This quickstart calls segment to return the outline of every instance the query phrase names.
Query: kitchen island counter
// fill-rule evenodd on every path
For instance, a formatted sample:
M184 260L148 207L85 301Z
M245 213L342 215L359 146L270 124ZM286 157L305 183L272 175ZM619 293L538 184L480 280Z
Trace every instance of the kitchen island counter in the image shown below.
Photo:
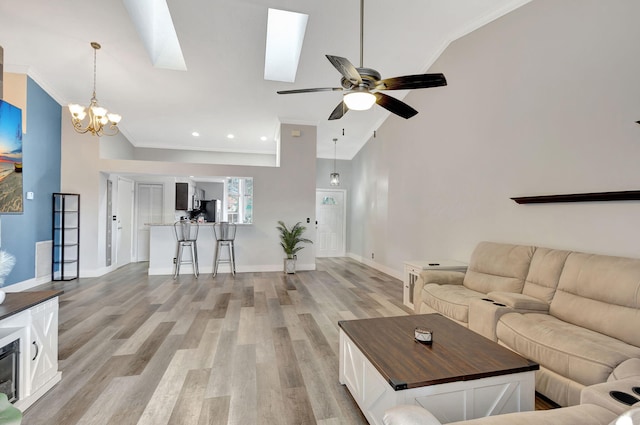
M177 243L173 227L175 223L148 223L150 231L149 266L148 275L172 275L174 272L174 259L176 256ZM216 241L214 235L213 227L215 223L211 222L199 223L199 229L197 241L199 270L201 274L212 273ZM180 274L193 274L193 269L191 265L185 262L190 258L190 254L189 250L185 250L183 257L184 264L180 266ZM220 264L218 273L229 273L230 269L228 264ZM222 253L223 258L226 258L226 249Z

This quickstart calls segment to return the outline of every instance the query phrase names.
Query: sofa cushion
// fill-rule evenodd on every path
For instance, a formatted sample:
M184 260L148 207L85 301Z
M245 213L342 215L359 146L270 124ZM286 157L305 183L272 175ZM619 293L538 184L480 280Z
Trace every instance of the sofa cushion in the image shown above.
M511 413L502 415L498 415L458 422L449 423L448 425L604 425L608 423L616 417L614 413L602 407L595 405L588 404L584 405L556 409ZM404 423L404 425L415 425L408 423Z
M449 423L451 425L572 425L605 425L617 416L614 413L600 406L589 404L557 409L512 413L485 417L465 421ZM386 411L383 418L383 425L440 425L440 421L428 411L420 406L412 405L399 405Z
M627 359L640 356L640 349L613 338L563 321L550 315L535 313L507 313L500 318L496 331L499 341L523 356L539 363L554 372L584 385L589 385L605 382L615 367Z
M621 380L621 379L636 378L640 381L640 358L632 358L627 360L621 364L617 366L610 376L609 375L608 381Z
M484 297L484 294L469 289L463 286L457 285L450 285L428 284L424 286L422 296L422 302L431 308L447 317L452 318L460 322L468 323L468 316L469 304L472 299L478 299Z
M579 253L571 253L567 259L557 289L550 306L550 314L562 320L618 339L632 345L640 346L640 332L637 327L640 322L640 260L636 259Z
M531 263L524 285L522 293L546 302L548 304L551 302L559 282L560 277L565 263L570 251L558 250L546 248L536 248L532 258Z
M468 269L463 282L464 286L472 290L485 294L492 291L517 292L522 292L524 281L528 273L531 260L535 249L534 247L490 242L480 242L475 249L471 257Z

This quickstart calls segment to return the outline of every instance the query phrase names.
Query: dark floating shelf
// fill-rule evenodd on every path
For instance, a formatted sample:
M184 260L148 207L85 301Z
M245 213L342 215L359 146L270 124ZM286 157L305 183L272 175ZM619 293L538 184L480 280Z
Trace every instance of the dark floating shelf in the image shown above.
M634 190L632 191L602 192L594 193L567 194L557 195L530 196L528 197L518 197L510 198L519 204L542 203L578 202L628 201L640 200L640 190Z

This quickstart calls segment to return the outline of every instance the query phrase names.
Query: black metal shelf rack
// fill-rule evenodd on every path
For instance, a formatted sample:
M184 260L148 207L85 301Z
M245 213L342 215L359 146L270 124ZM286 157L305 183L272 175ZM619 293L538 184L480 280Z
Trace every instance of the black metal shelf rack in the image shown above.
M52 252L52 281L65 281L77 279L79 275L80 229L80 195L71 193L53 193L52 198L52 239L53 243Z

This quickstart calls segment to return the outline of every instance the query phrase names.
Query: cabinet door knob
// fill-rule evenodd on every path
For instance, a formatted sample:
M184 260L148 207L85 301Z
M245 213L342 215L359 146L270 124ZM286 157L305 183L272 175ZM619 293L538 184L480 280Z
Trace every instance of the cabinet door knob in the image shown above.
M32 361L35 361L39 354L39 347L36 341L34 341L31 343L35 346L36 350L34 357L33 356Z

